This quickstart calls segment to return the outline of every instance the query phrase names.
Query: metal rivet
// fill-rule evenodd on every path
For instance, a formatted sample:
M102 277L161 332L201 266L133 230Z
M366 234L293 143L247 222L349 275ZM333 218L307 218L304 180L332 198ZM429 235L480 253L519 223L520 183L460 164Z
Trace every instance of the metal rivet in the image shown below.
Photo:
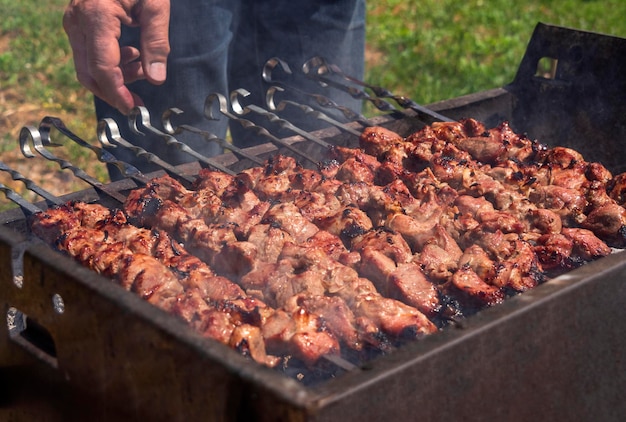
M59 314L63 314L65 310L65 305L62 297L58 294L54 294L52 298L53 306L54 310Z

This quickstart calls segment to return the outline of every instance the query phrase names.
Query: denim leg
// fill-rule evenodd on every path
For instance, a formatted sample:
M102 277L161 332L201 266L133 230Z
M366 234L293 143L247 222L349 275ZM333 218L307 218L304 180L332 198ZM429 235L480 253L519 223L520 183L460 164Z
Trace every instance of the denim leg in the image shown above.
M251 92L251 96L245 100L262 105L268 84L264 83L261 75L262 67L269 58L278 57L286 61L295 73L304 62L314 56L322 56L341 67L346 73L362 79L364 72L365 17L365 0L243 0L243 13L231 49L229 76L230 89L244 88ZM360 111L362 104L348 95L335 89L323 88L317 83L301 77L298 81L299 88L305 91L318 93L329 97L338 103ZM305 130L318 129L322 124L296 110L291 109L280 115ZM230 124L234 142L241 147L268 141L256 138L253 132L242 129L238 124ZM281 131L271 128L281 136L293 135L287 131ZM265 123L265 119L250 119Z
M227 119L223 116L217 121L210 121L204 117L203 111L205 98L212 92L228 93L227 74L227 66L229 46L232 38L232 27L239 5L236 0L176 0L172 5L170 24L170 35L171 53L168 59L168 73L166 82L160 86L154 86L145 81L139 81L130 85L130 89L141 97L151 114L153 125L161 130L161 114L170 107L177 107L184 111L182 115L175 117L174 123L190 125L210 132L224 138L228 123ZM128 126L126 117L96 97L96 112L98 119L113 117L118 123L126 139L156 154L168 162L175 164L192 161L193 157L165 145L164 141L158 137L137 135L131 132ZM197 151L208 156L219 154L221 149L217 144L208 142L198 135L182 133L175 137L184 142ZM113 151L120 159L131 162L145 172L157 169L144 160L136 157L133 153L122 148L117 148ZM138 45L138 30L124 27L120 45ZM120 176L116 169L109 169L113 181Z

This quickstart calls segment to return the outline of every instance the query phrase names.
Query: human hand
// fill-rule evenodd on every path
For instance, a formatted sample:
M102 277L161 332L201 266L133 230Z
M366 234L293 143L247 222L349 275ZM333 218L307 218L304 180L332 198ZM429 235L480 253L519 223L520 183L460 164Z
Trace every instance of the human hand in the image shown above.
M78 81L97 96L127 115L134 106L144 105L139 97L129 91L126 84L141 79L145 79L154 84L162 84L166 78L166 62L170 49L168 36L170 9L170 0L71 0L64 14L63 25L73 52L75 69ZM140 27L140 49L128 46L120 47L118 41L120 37L122 25Z

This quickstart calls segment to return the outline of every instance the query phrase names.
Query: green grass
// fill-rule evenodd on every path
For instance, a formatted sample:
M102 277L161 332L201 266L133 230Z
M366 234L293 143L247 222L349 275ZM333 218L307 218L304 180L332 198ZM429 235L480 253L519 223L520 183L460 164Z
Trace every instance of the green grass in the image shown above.
M473 0L422 0L418 1L389 0L368 2L368 47L380 59L379 63L370 62L367 71L367 82L385 87L425 104L505 85L513 80L535 26L539 22L626 37L626 3L621 0L594 1L574 0L559 1L545 0L541 1Z
M2 83L2 90L13 89L23 95L24 101L31 102L51 111L57 110L69 113L86 112L85 107L91 104L91 99L87 97L76 80L69 45L61 24L63 10L67 2L63 0L50 0L45 2L30 0L22 0L18 2L11 0L0 0L0 36L8 41L9 48L0 52L0 79Z
M50 115L59 117L78 135L93 142L95 137L95 121L91 95L76 81L70 47L62 27L62 16L67 0L36 1L32 0L0 0L0 159L54 193L59 194L86 187L67 171L62 172L57 164L38 158L26 160L19 151L17 139L21 127L27 125L37 126L43 116ZM104 166L97 162L91 152L69 142L67 147L54 150L56 154L87 170L91 175L103 181L108 178ZM0 182L8 185L32 200L39 199L27 192L21 183L12 182L7 174L0 173ZM0 194L0 211L9 207ZM53 131L53 141L59 141L63 138Z

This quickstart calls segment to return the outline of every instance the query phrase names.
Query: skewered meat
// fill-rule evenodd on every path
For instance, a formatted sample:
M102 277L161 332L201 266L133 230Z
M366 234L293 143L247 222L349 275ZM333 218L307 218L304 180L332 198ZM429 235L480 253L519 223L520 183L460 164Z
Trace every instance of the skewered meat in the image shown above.
M103 274L114 278L125 288L135 292L145 299L165 310L181 316L201 332L252 356L256 360L269 366L274 366L279 363L279 358L266 354L262 332L266 320L272 319L274 332L278 327L274 315L277 311L266 306L262 301L248 296L240 287L223 277L217 276L199 259L189 254L163 231L141 229L128 224L118 211L109 215L109 210L98 205L74 203L38 215L33 227L34 233L43 238L51 239L59 230L64 231L56 240L57 247ZM288 312L289 318L279 319L285 322L280 340L272 339L272 349L283 354L288 352L311 364L324 355L338 353L339 346L333 336L323 329L321 320L296 306ZM304 338L315 338L315 342L303 341ZM96 214L100 219L91 217Z
M317 171L303 168L292 158L276 154L263 165L232 176L210 170L201 170L191 190L167 175L130 192L122 212L74 202L34 217L32 232L151 302L184 319L199 332L232 347L271 367L277 365L281 356L292 355L311 365L325 355L379 349L434 332L451 316L469 314L498 303L511 294L531 289L549 277L610 253L610 246L626 246L626 212L623 207L624 175L614 177L600 163L586 163L580 154L568 148L549 148L514 133L506 122L490 130L473 119L431 125L405 138L382 127L367 127L360 138L361 150L334 146Z
M307 263L290 256L291 263L284 262L286 246L306 242L306 256L314 256L313 250L316 243L315 235L320 229L302 217L292 203L279 203L270 208L264 217L270 228L278 229L294 242L283 242L283 261L262 266L254 247L250 254L256 257L247 261L241 254L230 258L224 257L223 250L239 244L247 244L252 246L256 243L248 241L237 241L233 238L228 242L213 242L203 245L203 239L215 231L205 221L192 218L193 208L183 208L161 198L150 197L159 191L148 186L144 189L135 191L129 195L126 209L130 216L141 223L168 230L172 230L188 249L213 266L218 272L227 273L224 262L234 262L240 272L236 274L230 273L228 275L239 282L248 292L262 298L275 306L285 306L291 297L305 293L310 301L300 303L311 303L312 298L323 296L326 290L320 275L329 270L319 267L323 261L326 266L343 265L338 262L327 260L328 242L323 242L319 250L324 255L324 259L319 259L314 270L306 270ZM391 326L394 331L386 333L393 336L415 334L434 330L435 326L417 311L413 310L415 315L391 324L383 318L386 326ZM394 301L388 301L387 307L402 306ZM374 296L370 294L368 300L384 300L378 295ZM348 331L343 327L332 331L336 333ZM167 184L162 179L155 180L155 184ZM371 339L372 328L365 330ZM172 220L173 210L179 216ZM258 244L262 241L255 236L254 241ZM213 250L214 254L208 254L207 250ZM216 256L223 258L217 263ZM369 322L364 324L369 327L373 325ZM360 315L361 319L367 316ZM350 320L349 316L344 320Z

